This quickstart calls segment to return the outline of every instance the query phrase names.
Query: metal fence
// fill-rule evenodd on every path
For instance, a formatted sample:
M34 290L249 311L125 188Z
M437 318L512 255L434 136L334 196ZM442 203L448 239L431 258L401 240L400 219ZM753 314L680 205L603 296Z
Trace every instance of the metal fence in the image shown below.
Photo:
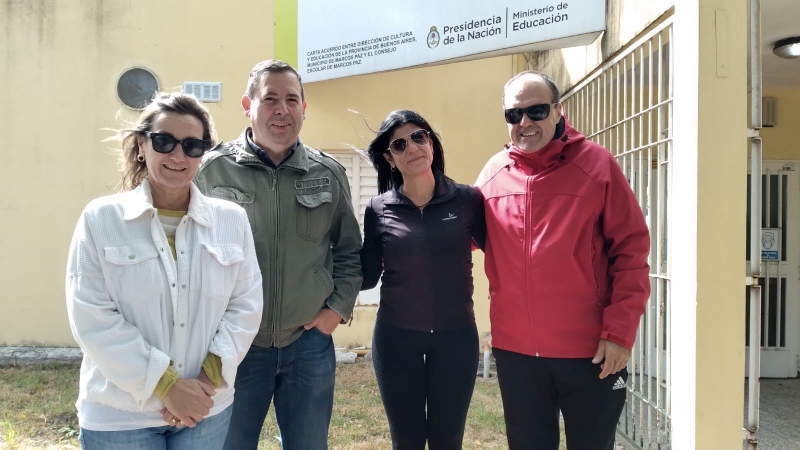
M599 67L587 78L564 95L563 100L566 114L575 128L613 153L628 179L643 211L651 233L651 253L649 257L651 286L651 296L641 322L629 367L628 400L618 426L619 433L638 449L670 449L670 313L671 309L669 241L671 205L668 198L673 174L670 165L673 148L673 80L674 58L672 47L672 18L668 18L642 36L616 56Z

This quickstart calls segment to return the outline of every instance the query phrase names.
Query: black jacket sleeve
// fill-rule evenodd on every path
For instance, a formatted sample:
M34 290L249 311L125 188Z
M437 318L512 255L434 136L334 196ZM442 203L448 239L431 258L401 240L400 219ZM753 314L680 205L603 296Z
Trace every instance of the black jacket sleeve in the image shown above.
M469 194L469 200L473 218L472 231L472 238L475 245L482 250L485 250L486 232L485 210L483 197L479 190L472 186L468 186Z
M361 290L368 290L373 288L377 285L383 270L383 265L382 244L379 230L380 220L377 213L373 207L373 202L382 200L376 197L371 199L365 209L364 224L364 242L360 254L363 279Z

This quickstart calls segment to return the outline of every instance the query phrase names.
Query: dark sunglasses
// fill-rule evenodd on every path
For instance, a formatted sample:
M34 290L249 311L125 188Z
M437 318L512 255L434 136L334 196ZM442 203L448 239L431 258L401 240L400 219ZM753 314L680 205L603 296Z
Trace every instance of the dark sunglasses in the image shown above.
M550 104L538 104L530 106L526 108L512 108L504 110L504 116L507 123L512 125L520 123L524 115L526 115L533 121L541 121L547 118L550 114L551 108L558 105L558 103L552 103Z
M410 138L416 145L426 145L429 141L429 131L422 129L418 129L408 135L399 138L392 141L389 146L389 150L394 154L399 156L406 150L408 138Z
M151 139L153 148L157 153L167 154L174 150L177 143L180 143L185 155L194 158L201 157L212 146L211 142L205 140L190 138L182 140L178 140L170 134L149 132L143 133Z

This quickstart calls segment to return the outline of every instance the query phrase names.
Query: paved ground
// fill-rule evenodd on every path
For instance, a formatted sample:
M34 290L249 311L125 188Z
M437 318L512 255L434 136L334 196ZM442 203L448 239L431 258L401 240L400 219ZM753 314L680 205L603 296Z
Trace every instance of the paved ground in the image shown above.
M760 426L757 436L759 441L758 450L800 450L800 379L765 379L761 381ZM745 391L745 419L742 424L746 423L747 395Z
M763 379L761 384L760 425L758 435L758 450L800 450L800 379ZM617 442L618 449L631 450L637 449L625 441L622 437L618 435ZM647 426L641 427L636 422L633 428L637 434L641 433L646 435ZM747 406L747 394L746 389L744 394L745 404L743 414L743 427L746 422ZM648 440L646 436L643 440L645 449L655 449L660 448L654 443L648 446ZM652 436L657 436L657 424L654 419L650 427ZM743 442L742 449L747 450L747 445Z

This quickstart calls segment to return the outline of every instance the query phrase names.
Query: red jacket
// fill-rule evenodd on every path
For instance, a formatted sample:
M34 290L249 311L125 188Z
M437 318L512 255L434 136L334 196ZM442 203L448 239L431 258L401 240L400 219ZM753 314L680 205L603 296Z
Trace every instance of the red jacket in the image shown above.
M485 269L490 285L490 312L493 346L526 355L559 358L589 358L595 355L600 339L606 339L630 349L633 345L641 316L644 311L650 290L648 258L650 239L642 211L622 170L611 153L573 129L566 120L564 133L538 152L527 155L509 143L486 164L476 183L485 199L487 233Z

